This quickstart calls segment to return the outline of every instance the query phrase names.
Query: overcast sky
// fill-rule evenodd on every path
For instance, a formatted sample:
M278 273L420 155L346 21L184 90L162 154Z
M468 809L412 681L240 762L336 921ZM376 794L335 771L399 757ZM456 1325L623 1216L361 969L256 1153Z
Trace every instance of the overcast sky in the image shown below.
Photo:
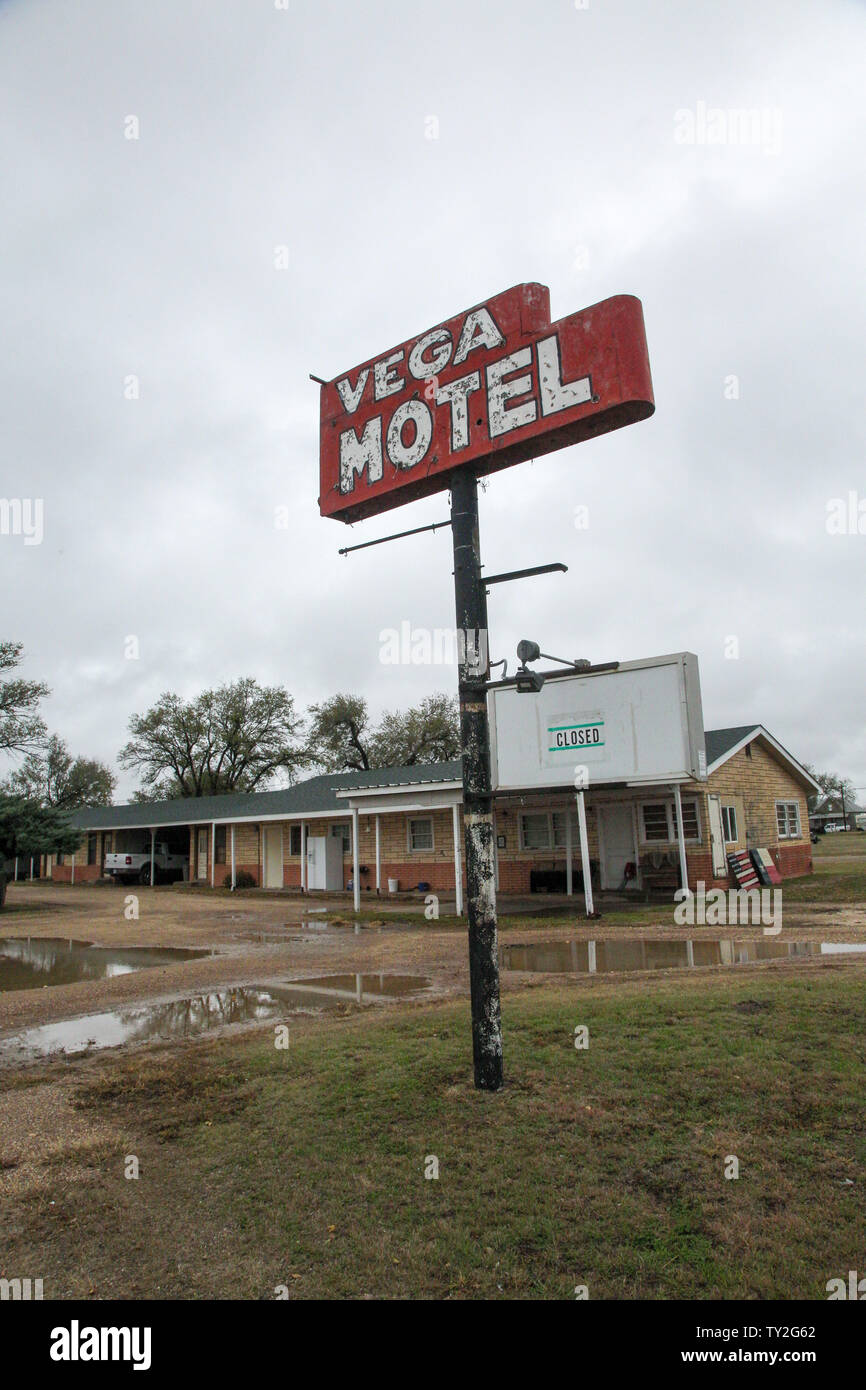
M363 693L376 713L457 685L454 668L382 665L379 634L391 627L446 628L454 624L450 536L445 530L342 558L337 548L447 516L447 493L348 529L318 515L318 390L307 374L330 378L514 284L535 279L549 286L554 319L623 291L643 299L657 407L653 419L495 475L481 501L482 554L489 571L563 560L569 573L497 588L490 596L491 656L510 658L523 636L562 656L628 660L687 648L699 654L706 727L761 722L799 758L851 776L866 802L866 485L863 390L866 6L853 0L758 0L732 7L698 0L437 0L437 4L293 0L0 0L2 497L43 500L43 543L0 534L1 637L25 642L27 674L50 683L44 716L75 752L114 762L131 717L171 689L186 695L244 674L287 686L301 708L339 689ZM863 504L862 534L827 519L850 492Z

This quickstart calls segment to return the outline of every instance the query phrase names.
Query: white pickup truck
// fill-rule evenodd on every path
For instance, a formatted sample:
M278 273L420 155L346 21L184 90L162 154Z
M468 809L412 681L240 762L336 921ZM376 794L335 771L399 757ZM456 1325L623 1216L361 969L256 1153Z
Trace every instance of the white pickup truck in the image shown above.
M104 875L121 883L135 881L143 885L149 885L151 873L151 854L149 848L143 852L117 852L105 854ZM184 871L189 861L188 856L171 853L167 843L156 841L153 862L155 882L172 882L184 878Z

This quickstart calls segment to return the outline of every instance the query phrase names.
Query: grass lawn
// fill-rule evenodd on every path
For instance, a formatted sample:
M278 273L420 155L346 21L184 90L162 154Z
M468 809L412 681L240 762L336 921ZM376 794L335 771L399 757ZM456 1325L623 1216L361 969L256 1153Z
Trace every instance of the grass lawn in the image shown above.
M816 862L826 856L857 856L866 859L866 834L858 831L845 832L820 835L817 843L813 847L813 858Z
M592 1299L824 1298L827 1279L866 1267L863 1069L866 1058L866 970L851 964L813 970L567 985L547 983L503 998L508 1086L498 1095L478 1094L470 1084L468 1002L449 1003L292 1024L289 1050L275 1050L272 1031L46 1069L72 1082L79 1113L110 1124L112 1137L55 1157L41 1188L3 1199L1 1272L45 1277L45 1297L272 1298L277 1285L288 1285L291 1297L568 1298L584 1283ZM35 1076L0 1076L0 1087L27 1084L36 1102ZM124 1154L140 1157L140 1179L123 1179ZM576 1051L572 1034L579 1023L589 1026L590 1048ZM439 1181L424 1180L427 1155L439 1158ZM723 1176L728 1154L739 1159L739 1179Z
M792 903L824 901L844 904L851 907L863 907L866 902L866 836L849 832L824 837L813 849L813 873L800 878L782 881L783 901ZM837 841L856 842L856 846L834 853Z

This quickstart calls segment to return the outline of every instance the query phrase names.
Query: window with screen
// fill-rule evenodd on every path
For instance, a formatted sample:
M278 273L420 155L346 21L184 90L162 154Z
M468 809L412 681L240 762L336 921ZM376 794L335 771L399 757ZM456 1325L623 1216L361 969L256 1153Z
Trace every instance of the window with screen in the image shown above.
M662 842L674 843L678 840L676 810L674 801L644 803L641 807L644 843ZM701 837L700 819L697 802L693 800L682 800L683 833L685 841L699 842Z
M409 818L408 825L408 838L410 851L433 850L433 824L432 817L419 817L417 818Z
M798 801L776 801L776 808L777 822L779 838L800 838L800 826L799 805Z
M542 812L538 813L522 813L520 818L521 834L521 844L524 849L547 849L551 847L550 825L547 813Z
M578 846L579 840L579 832L576 822L576 817L570 812L552 812L553 845L558 848L567 848L567 816L571 821L571 839L572 847Z
M644 842L668 841L670 837L667 803L662 802L644 803L641 809L642 813L644 837Z
M349 822L334 824L330 832L331 836L341 840L343 852L345 854L349 853L351 848L351 826Z

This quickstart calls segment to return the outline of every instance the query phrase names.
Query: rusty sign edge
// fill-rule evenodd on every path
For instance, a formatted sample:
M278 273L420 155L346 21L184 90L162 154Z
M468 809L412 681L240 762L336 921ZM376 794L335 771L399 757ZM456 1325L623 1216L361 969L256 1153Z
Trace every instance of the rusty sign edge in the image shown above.
M320 385L320 515L350 524L447 489L452 472L468 465L479 477L652 417L655 408L642 303L636 294L615 294L556 320L551 317L549 288L538 281L524 281L491 296L341 373ZM536 345L547 330L559 340L559 330L578 323L591 332L591 320L601 312L609 322L611 344L601 343L597 351L613 351L617 380L624 374L637 388L615 396L608 407L596 396L564 411L562 421L536 418L516 439L490 437L489 420L480 446L485 452L450 458L431 472L431 465L416 478L392 465L395 473L385 487L378 480L359 497L345 493L340 507L323 507L326 460L326 425L335 432L340 422L351 424L354 417L369 422L389 409L389 401L375 396L364 405L363 399L370 372L387 358L406 358L407 351L433 334L446 331L455 352L453 328L483 311L509 305L510 300L519 304L520 320L495 348L486 348L481 358L488 368L493 350L511 356L516 346ZM354 410L325 408L338 395L337 383L358 383L366 371L364 389ZM434 376L416 379L416 390L409 396L411 381L407 380L397 396L396 404L417 398L425 380L439 380ZM443 371L454 368L450 356ZM330 494L336 492L336 482L327 487ZM623 366L622 355L624 348L627 360Z

